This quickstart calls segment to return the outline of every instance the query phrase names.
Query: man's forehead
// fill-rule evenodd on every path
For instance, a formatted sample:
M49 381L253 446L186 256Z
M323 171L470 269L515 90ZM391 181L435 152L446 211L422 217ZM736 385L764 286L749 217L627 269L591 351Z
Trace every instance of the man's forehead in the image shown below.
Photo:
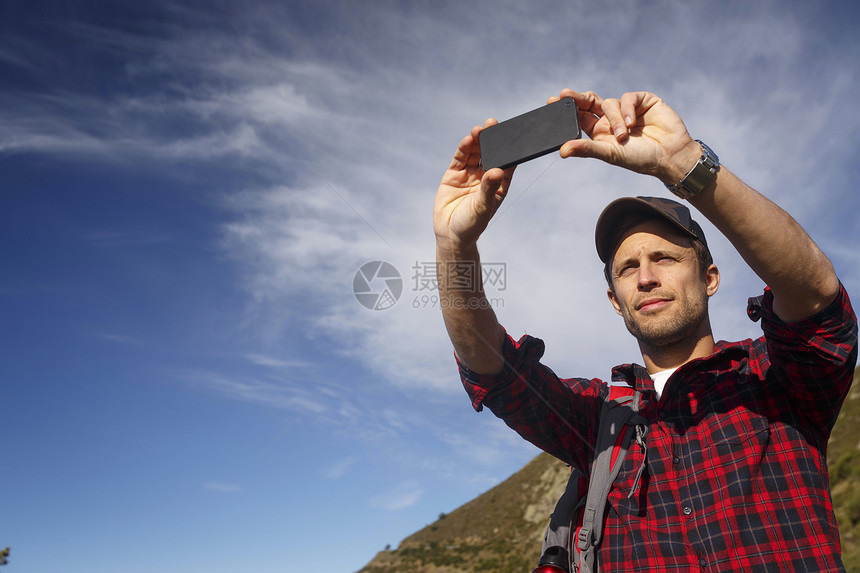
M637 223L631 226L619 235L613 259L617 258L619 254L624 254L632 248L638 248L645 244L654 247L662 245L668 246L672 245L678 248L692 248L692 238L681 232L672 225L658 219L649 219Z

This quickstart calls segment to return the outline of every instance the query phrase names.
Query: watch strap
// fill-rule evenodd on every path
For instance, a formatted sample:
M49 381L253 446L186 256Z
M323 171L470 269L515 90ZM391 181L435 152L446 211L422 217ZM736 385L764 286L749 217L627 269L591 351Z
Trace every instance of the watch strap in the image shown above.
M682 199L689 199L697 195L715 179L717 171L720 165L718 156L713 151L710 147L700 140L695 140L702 146L702 154L696 163L678 183L674 185L666 185L667 189Z

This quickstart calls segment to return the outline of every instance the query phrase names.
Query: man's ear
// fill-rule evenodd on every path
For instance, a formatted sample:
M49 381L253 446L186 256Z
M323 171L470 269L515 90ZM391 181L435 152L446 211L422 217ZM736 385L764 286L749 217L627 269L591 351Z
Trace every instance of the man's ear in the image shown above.
M714 295L718 290L720 282L720 273L717 267L713 264L711 264L706 271L706 289L709 297Z
M607 295L611 303L615 310L618 315L622 315L621 308L613 289L611 287L607 289Z

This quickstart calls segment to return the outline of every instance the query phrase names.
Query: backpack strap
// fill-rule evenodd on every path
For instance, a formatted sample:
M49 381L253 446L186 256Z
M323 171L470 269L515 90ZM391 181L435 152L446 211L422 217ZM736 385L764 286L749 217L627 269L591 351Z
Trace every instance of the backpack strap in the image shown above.
M557 555L570 572L571 568L571 528L577 526L573 521L576 511L585 504L586 487L584 474L575 467L571 467L571 473L564 492L558 501L551 515L549 524L546 531L541 551L542 558L540 564L544 563L544 556Z
M644 440L647 429L644 418L639 413L640 392L637 390L634 394L607 401L604 405L600 421L586 500L582 526L577 536L577 548L579 552L578 566L577 570L581 573L594 573L598 572L597 550L602 540L605 514L610 489L621 468L633 437L636 436L637 442L644 446ZM637 486L644 466L644 461L635 478Z
M542 547L542 564L544 557L555 562L556 556L567 556L568 570L583 573L597 573L596 553L602 538L605 511L608 500L608 493L621 467L633 438L644 450L647 431L647 421L639 413L640 393L637 389L633 394L605 400L602 408L598 428L598 432L590 479L586 486L584 473L573 467L568 483L551 516ZM579 554L573 550L573 533L577 525L574 520L579 509L585 506L582 525L578 533L576 544ZM638 471L630 497L636 491L645 465L644 459Z

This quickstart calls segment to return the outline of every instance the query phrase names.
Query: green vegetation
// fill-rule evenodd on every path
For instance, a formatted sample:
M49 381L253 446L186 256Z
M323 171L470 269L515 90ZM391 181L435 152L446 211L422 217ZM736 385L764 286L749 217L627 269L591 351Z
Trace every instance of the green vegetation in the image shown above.
M542 536L550 513L567 480L570 471L565 465L546 454L541 454L511 478L450 513L441 513L437 521L402 541L397 550L380 552L360 573L392 573L406 571L413 573L526 573L534 568L538 560Z
M828 466L831 482L831 491L842 544L843 558L846 569L849 573L860 573L860 368L855 373L854 382L841 411L828 446Z
M4 548L6 549L0 550L0 565L7 565L8 563L8 559L7 559L10 553L10 551L9 547Z
M566 483L568 471L564 464L545 454L541 454L504 482L452 512L439 514L439 520L405 539L396 550L387 550L380 553L359 573L394 573L407 571L413 573L529 573L538 561L542 537L549 516ZM850 392L846 399L828 445L828 467L831 479L831 490L842 543L843 559L848 573L860 573L860 378L859 368Z

